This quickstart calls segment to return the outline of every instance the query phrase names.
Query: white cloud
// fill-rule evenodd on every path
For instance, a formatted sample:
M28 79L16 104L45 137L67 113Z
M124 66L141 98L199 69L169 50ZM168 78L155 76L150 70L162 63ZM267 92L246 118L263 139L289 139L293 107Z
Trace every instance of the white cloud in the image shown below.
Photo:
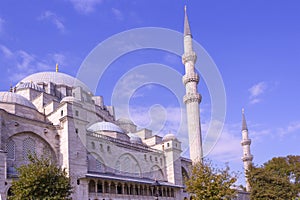
M13 56L13 54L10 49L9 49L5 46L4 45L0 45L0 49L2 53L4 56L4 57L9 58Z
M293 121L295 122L290 122L287 126L283 128L280 128L279 127L278 132L280 136L284 136L288 134L295 133L297 131L299 131L300 133L300 121Z
M118 9L114 8L112 8L112 12L116 19L120 21L123 21L124 19L123 13Z
M207 133L209 123L202 123L203 143L203 147L204 155L209 157L216 161L223 162L236 161L240 162L240 158L242 153L242 149L240 143L241 139L240 130L240 124L223 124L219 121L212 121L211 126L212 126L211 133ZM220 134L216 133L215 132L222 127L223 126L223 130Z
M56 62L60 63L61 62L65 63L65 58L63 54L59 53L48 54L48 55L44 57L46 58L40 59L35 55L27 52L23 50L19 50L13 51L7 47L3 45L0 44L0 59L2 54L3 55L2 59L3 61L7 66L7 68L9 76L9 80L13 82L18 81L19 81L26 76L33 73L40 71L45 71L53 69L54 72ZM53 66L50 66L49 63L54 63Z
M61 19L54 13L50 11L45 11L42 15L38 17L38 20L48 20L55 25L58 30L63 33L64 31L65 33L65 27Z
M30 54L22 50L18 50L16 55L18 56L14 57L17 59L17 68L20 70L26 71L29 70L30 66L31 63L35 61L34 55L30 55Z
M49 54L48 56L49 58L54 60L57 64L58 62L58 65L62 65L66 63L66 58L64 54L59 53L55 53L53 54Z
M258 103L262 101L262 99L258 98L252 98L254 99L250 99L250 104L254 104Z
M262 99L260 97L261 95L265 93L265 92L268 87L266 83L267 82L260 82L254 85L248 90L250 93L250 98L249 96L250 102L250 104L255 104L261 102Z
M73 5L76 11L77 10L79 13L86 14L90 13L94 11L96 6L99 4L100 4L104 1L102 0L69 0Z

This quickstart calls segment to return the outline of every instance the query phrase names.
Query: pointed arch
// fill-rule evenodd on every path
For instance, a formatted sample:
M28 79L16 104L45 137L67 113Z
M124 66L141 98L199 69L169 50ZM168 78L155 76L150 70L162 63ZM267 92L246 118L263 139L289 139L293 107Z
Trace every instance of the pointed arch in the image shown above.
M115 169L116 173L120 173L132 176L139 177L141 176L141 168L138 161L133 155L128 153L124 153L118 158L115 165Z
M189 175L186 169L182 166L181 168L182 180L183 185L185 185L186 180L189 179Z
M97 154L93 152L87 155L88 167L88 171L91 172L98 173L105 172L106 170L105 164L102 158Z
M151 178L155 179L156 180L164 180L164 174L161 168L157 165L153 165L150 170L151 170Z

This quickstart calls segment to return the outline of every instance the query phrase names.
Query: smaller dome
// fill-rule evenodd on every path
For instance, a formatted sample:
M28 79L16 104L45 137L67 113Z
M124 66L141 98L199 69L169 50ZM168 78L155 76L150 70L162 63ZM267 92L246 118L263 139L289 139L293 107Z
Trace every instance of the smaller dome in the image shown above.
M131 133L126 134L130 137L130 142L136 144L143 144L142 140L138 135Z
M163 138L162 140L163 142L171 140L178 140L174 134L170 133L168 134L166 134Z
M126 118L120 118L116 121L120 124L134 124L130 119Z
M32 104L33 103L21 95L15 93L9 92L0 92L0 103L4 103L17 104L31 108L36 110L36 107Z
M80 100L72 96L68 96L64 97L60 102L62 103L63 102L80 102Z
M25 89L26 89L28 88L33 89L37 91L44 92L44 89L36 84L32 82L22 82L16 86L16 90Z
M91 125L87 130L90 131L94 132L105 131L109 131L113 132L124 133L124 131L118 126L110 122L106 122L105 121L101 122L98 122Z

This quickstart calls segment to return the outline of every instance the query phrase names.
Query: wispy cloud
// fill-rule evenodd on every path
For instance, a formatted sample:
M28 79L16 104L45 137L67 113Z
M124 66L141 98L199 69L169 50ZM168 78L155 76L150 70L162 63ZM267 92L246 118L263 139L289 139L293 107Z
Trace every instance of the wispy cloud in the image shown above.
M255 104L261 102L262 98L261 100L261 95L264 94L268 87L267 83L265 82L260 82L254 85L248 90L250 93L250 98L249 96L250 102L250 104Z
M52 54L48 54L48 58L51 60L53 60L60 65L62 64L66 64L66 58L64 54L60 53L54 53Z
M0 17L0 33L3 32L4 28L5 19L4 21L4 19Z
M40 71L44 71L52 69L54 69L54 66L50 66L49 63L64 62L65 62L65 58L63 54L57 53L50 54L46 55L43 59L39 58L35 55L28 52L24 50L18 50L14 51L5 46L0 44L0 58L7 66L7 70L9 77L9 81L13 82L21 80L21 79L30 74Z
M118 9L116 8L112 8L112 12L116 19L120 21L123 21L124 20L124 16L122 12Z
M13 56L13 54L10 49L9 49L5 46L4 45L0 45L0 50L2 53L4 57L9 58Z
M54 13L50 11L46 11L42 13L41 16L38 17L38 20L47 20L51 22L51 23L55 25L55 26L60 32L64 33L65 31L65 25L63 23L62 19L59 17Z
M69 0L73 5L76 11L77 11L82 14L88 14L94 11L97 5L101 4L104 1L102 0Z
M240 158L242 153L242 150L240 144L241 139L240 132L240 124L224 124L223 131L219 134L221 135L212 134L208 135L204 135L203 145L204 149L204 154L209 157L220 162L223 162L236 161L240 162ZM212 126L212 130L216 129L217 130L223 124L219 121L212 121L211 126ZM203 133L206 133L208 128L208 122L202 124Z
M290 122L287 126L283 128L279 128L278 131L279 135L282 136L286 136L288 134L295 133L296 131L300 132L300 121L293 121L295 122Z

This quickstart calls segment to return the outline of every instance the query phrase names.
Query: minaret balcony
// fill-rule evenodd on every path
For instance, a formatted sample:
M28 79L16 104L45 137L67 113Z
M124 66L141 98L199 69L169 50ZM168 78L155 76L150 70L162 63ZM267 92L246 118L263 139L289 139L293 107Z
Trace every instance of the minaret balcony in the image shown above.
M194 94L188 93L190 94L186 94L183 98L183 102L186 104L193 102L195 102L200 103L202 99L202 96L198 93Z
M243 162L248 161L252 161L253 159L253 155L250 154L250 155L243 156L242 159Z
M193 73L189 74L185 74L182 79L182 80L185 86L188 82L196 82L198 85L199 79L199 75L196 73Z
M187 52L182 55L182 62L185 66L185 63L190 61L194 63L196 62L197 58L197 56L195 52L193 51L189 52Z
M242 140L241 143L242 146L246 145L250 145L251 143L251 139L244 139L246 140Z

